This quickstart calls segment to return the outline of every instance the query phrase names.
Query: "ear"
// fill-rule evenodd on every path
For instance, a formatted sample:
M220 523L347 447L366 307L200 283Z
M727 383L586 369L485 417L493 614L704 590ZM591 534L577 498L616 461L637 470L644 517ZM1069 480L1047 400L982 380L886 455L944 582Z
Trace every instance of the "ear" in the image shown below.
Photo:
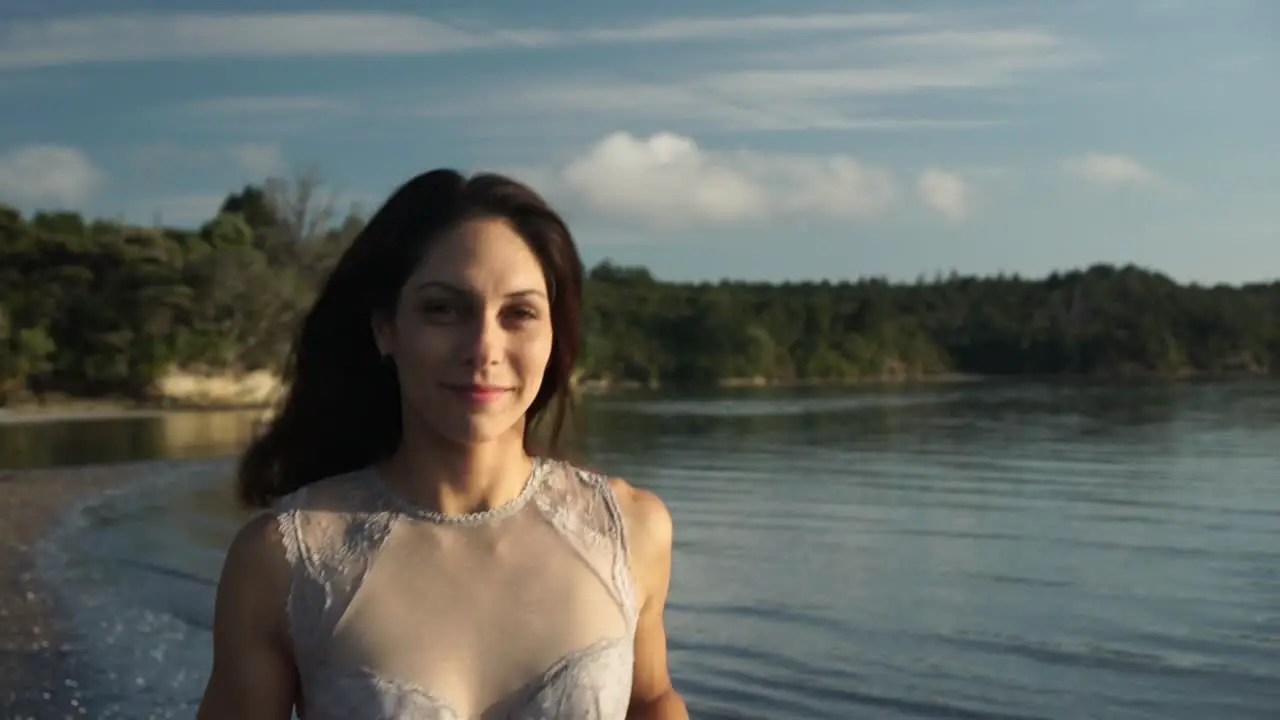
M379 313L375 313L370 319L372 332L378 352L384 358L391 354L394 348L394 325L392 321Z

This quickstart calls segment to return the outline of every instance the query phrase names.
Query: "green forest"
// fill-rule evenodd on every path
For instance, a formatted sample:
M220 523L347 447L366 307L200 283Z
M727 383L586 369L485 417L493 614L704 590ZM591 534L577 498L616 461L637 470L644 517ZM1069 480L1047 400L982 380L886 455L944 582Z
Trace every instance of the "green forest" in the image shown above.
M597 385L637 384L812 383L902 380L954 375L1174 377L1215 374L1269 374L1280 368L1280 281L1242 286L1183 285L1149 269L1103 265L1060 271L1044 277L948 275L895 284L879 277L845 282L759 282L672 283L653 278L646 269L603 262L589 270L584 318L586 337L579 379ZM228 195L216 216L197 229L134 226L57 210L25 215L0 204L0 405L47 396L149 399L161 374L171 370L231 374L279 368L295 328L331 264L362 227L361 211L339 212L316 174L244 187Z

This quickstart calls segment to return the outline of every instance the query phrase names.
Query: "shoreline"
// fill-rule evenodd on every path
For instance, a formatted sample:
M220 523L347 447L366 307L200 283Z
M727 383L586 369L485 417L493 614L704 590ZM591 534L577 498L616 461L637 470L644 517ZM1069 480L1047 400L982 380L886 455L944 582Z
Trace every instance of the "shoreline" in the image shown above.
M25 470L0 470L0 585L0 706L13 718L95 716L80 686L92 674L92 669L77 650L78 641L61 614L56 593L37 574L37 554L40 544L79 504L140 479L140 464L130 463Z
M163 417L179 413L188 413L269 411L272 406L263 404L243 404L227 403L200 405L139 404L122 401L83 402L70 400L10 407L0 407L0 426L21 424L25 425L47 423Z
M727 378L713 382L647 384L636 381L581 380L573 387L578 396L597 396L621 393L672 390L724 390L747 389L776 390L827 388L846 390L859 388L900 389L997 382L1134 384L1206 382L1280 379L1280 375L1269 373L1237 372L1186 372L1165 374L1151 373L1083 375L1079 374L1035 375L993 375L966 373L937 373L920 375L780 381L763 378ZM262 402L178 402L171 400L144 402L121 399L97 399L61 397L48 401L0 407L0 427L7 425L151 418L181 413L236 412L271 412L276 405Z

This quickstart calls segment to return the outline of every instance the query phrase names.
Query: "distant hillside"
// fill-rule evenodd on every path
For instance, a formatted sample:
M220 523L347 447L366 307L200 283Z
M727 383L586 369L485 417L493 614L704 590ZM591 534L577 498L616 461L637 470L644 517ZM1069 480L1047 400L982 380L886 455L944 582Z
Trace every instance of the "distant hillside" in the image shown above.
M947 276L908 284L869 279L846 283L671 283L654 280L646 270L603 263L590 271L586 292L586 350L578 375L587 384L835 382L906 379L955 373L989 375L1177 375L1225 373L1266 374L1280 367L1280 282L1239 287L1180 285L1158 273L1134 267L1095 266L1040 278ZM330 265L363 224L355 213L340 222L283 222L262 188L249 187L228 197L222 212L197 231L133 228L67 213L46 213L27 218L0 205L0 404L37 394L147 398L159 394L174 376L233 377L278 371L297 323Z

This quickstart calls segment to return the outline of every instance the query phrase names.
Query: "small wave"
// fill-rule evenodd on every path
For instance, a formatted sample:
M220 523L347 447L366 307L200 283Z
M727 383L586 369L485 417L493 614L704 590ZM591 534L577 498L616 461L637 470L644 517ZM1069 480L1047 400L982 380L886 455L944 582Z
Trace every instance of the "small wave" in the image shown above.
M84 500L74 507L36 549L37 570L54 591L74 637L73 650L89 662L90 676L77 680L88 707L102 720L186 717L193 716L209 672L207 618L201 623L202 612L174 613L173 588L177 581L198 587L191 597L209 596L207 581L185 572L142 560L104 555L100 549L111 544L111 533L129 531L106 521L137 507L162 501L176 490L225 478L226 467L220 462L159 462L138 464L138 481ZM162 585L144 580L166 575L163 592L152 592Z
M1167 676L1178 675L1220 675L1230 679L1239 678L1244 669L1222 661L1218 658L1185 651L1179 652L1168 649L1156 652L1110 644L1063 639L1056 641L1035 640L1028 638L1007 638L967 636L955 636L948 639L952 644L981 652L1017 657L1034 662L1073 668L1085 668L1121 673Z
M814 397L790 400L781 400L773 398L750 399L744 398L709 398L694 400L667 399L646 401L626 401L599 403L599 409L611 412L643 414L664 417L701 417L724 418L747 417L786 417L861 410L865 409L906 407L944 402L944 397L934 393L873 394L845 394L837 397Z

